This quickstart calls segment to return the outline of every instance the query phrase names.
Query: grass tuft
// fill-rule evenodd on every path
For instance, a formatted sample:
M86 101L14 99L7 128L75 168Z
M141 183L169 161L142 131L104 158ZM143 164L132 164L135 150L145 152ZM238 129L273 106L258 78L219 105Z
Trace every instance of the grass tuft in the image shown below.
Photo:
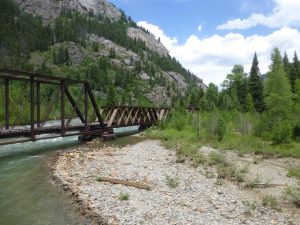
M177 188L179 184L179 179L176 177L171 177L167 175L166 176L166 184L171 188Z
M124 201L128 201L129 199L129 194L125 193L126 194L122 193L121 193L119 197L119 200Z
M288 171L287 176L289 177L293 177L299 180L300 182L300 167L293 167L295 168L290 168Z
M262 201L262 205L266 207L269 207L275 210L279 211L281 209L278 206L278 202L276 198L277 197L275 197L271 195L267 195L263 197Z
M284 191L284 193L287 199L288 199L296 206L300 208L300 188L298 187L299 188L293 187L286 187Z
M250 215L252 214L252 210L253 211L258 207L256 206L257 204L255 201L253 202L245 200L245 201L242 202L245 207L245 213L249 215Z

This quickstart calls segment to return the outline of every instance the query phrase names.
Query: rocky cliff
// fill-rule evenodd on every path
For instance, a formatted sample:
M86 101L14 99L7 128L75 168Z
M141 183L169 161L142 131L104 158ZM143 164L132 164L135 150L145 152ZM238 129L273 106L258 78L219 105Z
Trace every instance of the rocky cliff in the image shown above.
M168 56L169 54L168 50L158 41L157 41L153 35L146 33L142 30L137 28L131 27L130 26L127 30L127 32L128 36L134 39L139 39L143 40L146 44L147 47L152 50L163 56Z
M121 19L122 13L116 7L109 3L105 0L15 0L17 4L28 12L39 15L43 18L45 22L49 22L55 18L59 16L61 9L69 9L83 13L90 14L88 13L96 14L100 14L114 21Z
M129 104L142 104L140 98L144 97L156 105L172 105L177 98L187 97L193 87L205 89L206 87L202 81L186 70L174 59L170 57L168 51L154 36L137 26L124 12L105 0L14 0L20 8L31 14L41 16L44 26L48 26L52 31L54 43L49 46L46 51L37 51L30 54L29 64L35 68L47 67L57 74L79 74L75 76L92 81L99 96L105 96L106 88L102 87L111 83L117 86L117 90L120 98L126 97L131 99ZM56 60L61 52L67 55L67 60Z

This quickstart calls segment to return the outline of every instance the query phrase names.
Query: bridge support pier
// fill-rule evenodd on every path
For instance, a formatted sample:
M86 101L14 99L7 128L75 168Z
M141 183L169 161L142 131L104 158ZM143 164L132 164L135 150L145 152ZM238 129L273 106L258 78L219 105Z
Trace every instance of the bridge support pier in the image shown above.
M78 136L78 140L86 142L93 141L95 139L99 138L103 140L103 141L112 140L116 139L116 136L113 130L113 128L107 128L97 133L92 133L88 132L86 133L84 132Z

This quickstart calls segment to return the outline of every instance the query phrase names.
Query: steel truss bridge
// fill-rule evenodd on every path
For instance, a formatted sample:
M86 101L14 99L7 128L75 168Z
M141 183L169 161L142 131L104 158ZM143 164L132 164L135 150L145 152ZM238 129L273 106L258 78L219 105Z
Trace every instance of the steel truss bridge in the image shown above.
M4 69L0 69L0 85L3 113L0 117L0 145L45 139L49 138L71 136L78 135L81 140L91 140L97 137L108 135L113 133L113 128L132 126L138 126L142 129L149 127L158 122L165 119L170 112L170 108L152 107L124 106L105 107L99 108L94 95L88 82L38 74ZM198 109L192 108L188 108L188 112L193 112ZM50 123L52 118L56 118L56 122ZM75 97L75 89L77 89L76 100Z

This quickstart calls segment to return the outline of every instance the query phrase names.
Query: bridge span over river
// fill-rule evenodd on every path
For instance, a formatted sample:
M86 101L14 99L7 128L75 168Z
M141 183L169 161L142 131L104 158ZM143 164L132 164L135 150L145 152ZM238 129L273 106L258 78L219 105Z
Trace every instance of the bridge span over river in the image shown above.
M98 107L96 99L88 81L74 80L70 79L12 70L0 69L0 82L2 93L4 116L0 120L0 145L32 141L56 137L73 136L78 135L81 140L91 140L98 137L113 135L113 128L133 126L139 126L141 130L151 126L167 117L171 109L162 107L117 106L111 107ZM188 112L194 112L196 108L188 108ZM49 122L50 118L55 118L56 122ZM77 89L76 99L74 97Z

